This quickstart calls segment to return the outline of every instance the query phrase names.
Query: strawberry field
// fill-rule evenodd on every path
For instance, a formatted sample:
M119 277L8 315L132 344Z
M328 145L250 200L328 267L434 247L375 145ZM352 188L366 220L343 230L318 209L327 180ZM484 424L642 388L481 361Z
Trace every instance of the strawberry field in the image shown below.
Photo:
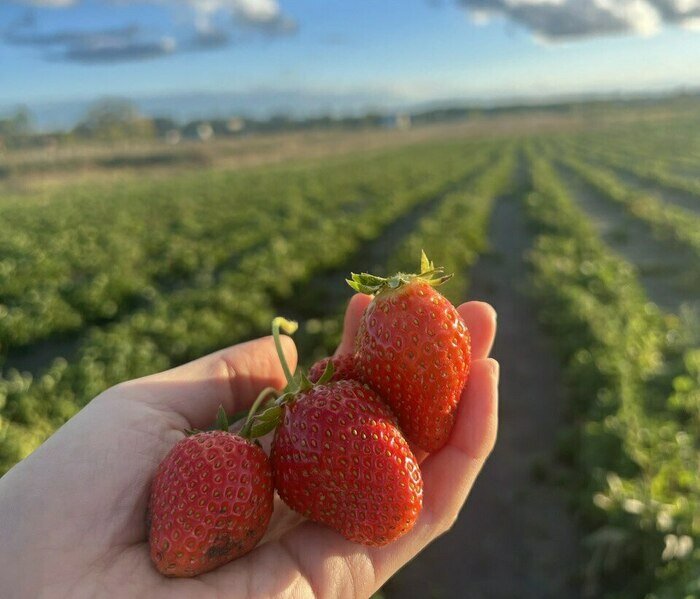
M120 382L178 365L225 346L266 334L272 317L281 314L301 321L296 340L305 365L330 352L339 341L344 307L353 291L343 283L350 272L414 271L422 248L456 277L444 289L454 303L468 298L490 301L500 314L495 356L502 364L501 440L455 529L386 585L385 596L453 596L467 572L485 596L500 596L508 579L516 590L526 579L544 596L621 597L700 597L700 136L700 121L690 114L670 116L540 133L529 131L411 141L388 148L237 169L219 166L123 177L116 181L70 181L43 187L0 186L0 474L22 460L97 394ZM486 548L487 524L504 544ZM461 525L472 509L481 519Z

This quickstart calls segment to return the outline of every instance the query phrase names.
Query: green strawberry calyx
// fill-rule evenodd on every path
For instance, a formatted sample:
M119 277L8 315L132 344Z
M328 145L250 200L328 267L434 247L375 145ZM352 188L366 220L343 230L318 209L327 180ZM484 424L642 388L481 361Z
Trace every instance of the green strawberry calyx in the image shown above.
M277 316L272 323L272 333L276 349L287 383L281 393L270 387L263 390L253 404L239 434L245 437L253 439L262 436L275 429L281 420L284 406L295 401L298 394L309 390L316 385L326 384L333 377L334 367L330 360L317 383L312 383L303 371L293 374L288 364L282 348L280 337L280 331L290 335L298 329L298 323ZM275 395L273 399L264 400L271 395Z
M423 250L421 253L421 266L419 274L411 273L398 273L390 277L381 277L366 273L351 273L351 278L346 280L350 287L358 292L372 295L376 295L382 292L396 290L415 281L420 281L428 284L434 287L441 285L452 278L453 274L446 274L443 267L435 267L432 261L430 261Z

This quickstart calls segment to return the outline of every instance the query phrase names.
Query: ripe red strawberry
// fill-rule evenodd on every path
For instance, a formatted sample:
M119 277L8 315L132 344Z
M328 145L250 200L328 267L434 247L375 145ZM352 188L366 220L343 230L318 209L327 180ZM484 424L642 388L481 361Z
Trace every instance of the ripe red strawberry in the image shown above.
M461 393L468 377L471 358L470 337L467 327L453 305L433 288L450 278L443 276L443 269L435 269L423 254L420 275L399 273L387 279L366 274L354 275L349 283L355 290L376 295L363 315L356 339L356 360L361 379L378 392L396 414L399 424L407 439L425 451L432 452L445 445L452 430Z
M359 380L359 373L356 368L355 357L352 353L348 353L330 357L324 358L313 364L309 371L308 377L311 382L316 383L321 377L330 361L333 365L333 374L329 382L352 379Z
M400 537L413 527L422 507L422 479L417 461L395 422L394 416L374 391L356 381L349 380L317 385L296 394L295 398L284 407L283 419L276 431L272 447L271 460L277 491L288 506L312 520L330 526L351 541L376 546L384 545Z
M148 509L150 554L157 569L166 576L187 577L207 572L252 550L266 531L273 509L273 485L269 459L259 445L238 435L219 430L194 434L176 444L159 466L152 487Z

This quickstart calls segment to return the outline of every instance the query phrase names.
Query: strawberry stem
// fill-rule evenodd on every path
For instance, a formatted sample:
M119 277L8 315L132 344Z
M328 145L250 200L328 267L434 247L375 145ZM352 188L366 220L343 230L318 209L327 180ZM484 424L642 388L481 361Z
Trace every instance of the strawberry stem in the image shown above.
M288 386L292 384L293 380L293 375L286 360L281 344L280 335L280 328L285 334L292 335L298 328L298 323L286 319L282 317L275 317L272 322L272 333L277 353L281 363Z
M243 426L239 432L239 435L245 438L250 438L251 431L255 415L257 414L258 410L265 399L270 395L277 395L278 391L272 387L265 387L259 394L251 406Z

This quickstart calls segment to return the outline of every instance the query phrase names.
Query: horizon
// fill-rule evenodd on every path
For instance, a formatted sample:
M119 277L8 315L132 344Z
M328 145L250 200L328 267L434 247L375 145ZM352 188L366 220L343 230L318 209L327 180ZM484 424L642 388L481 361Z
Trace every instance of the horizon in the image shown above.
M0 113L26 104L44 125L58 118L41 114L47 107L84 105L100 97L121 97L144 102L188 96L237 98L231 110L254 119L280 113L303 117L314 114L349 115L375 110L393 110L438 103L500 103L512 98L539 100L556 97L667 93L700 86L700 76L692 66L700 63L700 3L670 3L666 0L620 0L580 2L568 0L406 0L398 9L395 2L329 0L321 6L290 0L186 0L110 2L92 0L15 0L0 8L0 79ZM195 106L176 108L182 114L197 114Z
M699 88L674 87L670 89L593 92L589 93L478 98L443 98L413 103L396 98L392 100L376 98L373 103L368 97L357 103L357 96L348 95L328 96L319 95L302 110L289 108L289 101L303 96L303 90L286 90L282 93L268 90L257 90L251 93L192 91L156 94L138 97L116 96L100 96L41 103L0 105L0 118L10 117L20 109L27 109L37 131L46 132L72 129L85 117L91 106L102 100L109 99L127 100L146 118L162 117L170 118L182 125L188 122L238 117L250 120L264 121L276 117L300 120L328 117L338 120L375 114L386 115L401 113L416 115L437 110L475 110L514 109L525 106L534 108L583 103L626 102L665 100L700 95ZM258 93L255 109L248 105L252 95ZM315 98L310 93L306 99Z

